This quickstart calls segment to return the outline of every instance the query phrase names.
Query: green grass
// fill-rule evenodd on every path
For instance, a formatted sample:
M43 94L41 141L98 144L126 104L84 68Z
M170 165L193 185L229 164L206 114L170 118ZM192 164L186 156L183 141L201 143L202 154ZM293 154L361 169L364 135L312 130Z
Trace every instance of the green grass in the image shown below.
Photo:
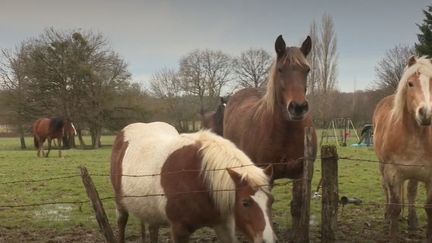
M15 138L0 138L0 205L15 205L65 201L77 201L88 200L79 176L65 179L8 184L4 182L20 180L34 180L69 175L79 175L79 166L84 165L91 174L100 174L109 175L109 159L114 136L104 136L101 141L105 146L97 150L88 150L72 149L63 151L63 158L58 158L56 150L51 151L50 158L37 158L35 150L31 148L32 144L32 138L26 138L29 149L25 150L19 150L19 140ZM340 242L386 242L386 235L387 229L383 221L384 210L382 206L374 206L367 203L384 203L383 195L377 163L370 163L358 161L339 160L339 196L357 197L367 204L360 206L348 205L340 209L338 214L339 230L337 236ZM14 231L20 232L21 228L34 232L37 236L35 241L45 242L48 238L44 235L47 230L55 230L54 235L66 234L78 228L97 232L97 225L90 203L82 204L61 204L16 208L0 208L0 242L3 233ZM276 200L273 206L273 219L277 224L280 231L284 232L286 228L291 228L291 218L289 208L289 203L291 199L291 185L286 186L277 186L272 190ZM346 157L376 160L375 154L372 148L360 147L338 147L339 156ZM311 236L314 242L319 241L320 233L321 207L321 201L311 199ZM108 176L92 176L101 198L113 196L111 185ZM424 226L426 222L424 210L418 209L420 228L410 242L415 242L420 238L424 238ZM115 226L115 207L112 199L103 202L111 224ZM314 175L312 183L312 189L314 192L321 177L320 159L315 164ZM139 235L137 220L131 219L127 234L135 237ZM401 224L402 236L405 242L409 240L406 230L406 221ZM425 201L423 186L419 192L418 203ZM102 241L99 234L94 241ZM204 237L208 231L204 231L199 236ZM162 234L167 238L168 234L165 230ZM287 180L280 180L275 183L285 182Z

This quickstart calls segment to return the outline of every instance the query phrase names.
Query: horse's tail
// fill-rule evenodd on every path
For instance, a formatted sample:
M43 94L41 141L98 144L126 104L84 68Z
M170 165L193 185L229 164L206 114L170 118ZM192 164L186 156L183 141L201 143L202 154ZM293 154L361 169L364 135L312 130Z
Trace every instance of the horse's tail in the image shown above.
M39 142L35 134L34 137L34 144L35 148L39 148Z

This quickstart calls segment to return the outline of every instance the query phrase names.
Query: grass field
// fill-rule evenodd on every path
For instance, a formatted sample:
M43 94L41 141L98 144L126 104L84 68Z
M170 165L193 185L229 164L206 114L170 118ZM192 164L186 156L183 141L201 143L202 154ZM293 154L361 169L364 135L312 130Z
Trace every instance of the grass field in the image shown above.
M74 204L59 204L10 208L1 206L36 204L48 202L83 201L87 199L79 174L78 166L82 165L86 166L91 174L98 174L92 177L102 198L112 196L112 190L108 175L109 171L109 160L113 136L104 136L102 140L103 148L96 150L85 150L73 149L63 151L63 158L58 158L56 150L51 151L50 158L37 158L35 149L20 150L18 138L0 138L0 242L103 242L90 203ZM363 201L364 205L357 206L349 205L339 209L338 217L339 229L337 236L337 242L387 242L386 235L386 227L383 221L383 206L368 203L384 203L377 163L370 163L358 161L339 160L339 196L357 197ZM290 186L274 187L273 192L276 200L273 209L273 216L280 239L286 239L291 227L291 217L289 211L289 204L291 197ZM311 234L312 242L320 242L321 200L311 199ZM346 157L376 160L373 149L366 147L338 147L339 156ZM426 222L423 210L418 209L420 228L412 235L408 235L406 228L406 220L401 220L401 236L404 242L420 242L425 234L424 226ZM128 240L135 241L139 239L138 220L130 219L127 232ZM111 223L115 228L115 209L113 200L107 200L103 202ZM210 231L203 230L194 235L198 242L211 242L213 237ZM321 176L320 160L316 160L312 187L314 191ZM418 203L424 202L424 189L420 189ZM169 238L169 233L165 230L160 234L163 239ZM26 182L8 183L8 181L34 180ZM32 145L32 138L27 138L27 146ZM73 176L69 178L53 179L53 177Z

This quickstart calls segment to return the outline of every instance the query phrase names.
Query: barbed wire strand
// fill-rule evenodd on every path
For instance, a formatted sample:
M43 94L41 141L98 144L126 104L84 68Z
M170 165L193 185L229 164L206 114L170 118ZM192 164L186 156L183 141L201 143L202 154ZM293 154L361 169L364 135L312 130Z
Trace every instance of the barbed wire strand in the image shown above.
M5 205L0 205L0 208L9 208L30 207L47 205L58 204L81 204L86 203L91 201L87 200L81 200L79 201L59 201L47 202L27 204ZM238 189L217 189L215 190L202 190L186 191L178 192L170 194L175 196L179 195L199 193L222 192L236 191ZM155 194L135 195L124 195L119 198L139 198L156 197L161 197L167 195L163 193L153 193ZM257 185L257 187L269 187L282 186L290 184L299 179L295 179L297 180L292 180L280 183L267 184L261 185ZM108 196L100 198L101 201L109 200L117 198L114 196Z
M165 172L161 173L139 174L121 174L122 177L152 177L164 175L168 175L184 173L192 173L201 172L199 173L211 172L224 171L228 169L234 169L260 165L286 165L286 162L279 162L277 163L269 163L251 164L219 168L206 170L196 169L186 169L182 170ZM12 181L0 182L0 185L4 184L25 183L36 182L47 181L77 177L80 177L80 174L69 174L64 176L44 178L38 179L28 179L18 180ZM117 175L117 174L93 173L89 175L94 177L104 176L108 176ZM304 159L304 157L299 158L291 161L296 161Z

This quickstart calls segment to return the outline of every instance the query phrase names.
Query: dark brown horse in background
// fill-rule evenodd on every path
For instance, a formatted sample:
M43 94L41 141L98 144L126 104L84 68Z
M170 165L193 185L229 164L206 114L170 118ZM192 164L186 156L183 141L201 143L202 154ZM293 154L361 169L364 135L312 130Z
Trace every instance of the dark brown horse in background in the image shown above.
M203 117L202 121L203 127L209 129L213 132L221 136L223 135L223 125L224 113L226 105L228 101L228 97L220 97L220 102L216 111L211 111L204 114Z
M51 147L51 143L52 139L57 139L59 150L59 158L61 155L62 139L66 136L76 135L76 130L73 124L70 119L64 118L60 118L41 118L36 120L33 124L32 130L34 137L34 144L38 151L37 154L39 158L42 151L42 156L48 157ZM43 147L43 143L48 139L48 150L46 154L44 154Z
M247 88L239 91L231 97L226 107L224 117L224 136L232 141L256 163L262 167L275 162L273 180L280 178L299 178L303 175L304 131L305 127L312 127L312 120L308 112L309 108L306 98L306 84L309 67L306 57L311 49L311 38L307 37L300 48L296 47L287 47L281 35L280 36L276 39L275 46L277 57L272 66L265 90L253 88ZM302 180L295 180L293 188L293 200L291 204L291 210L294 228L298 224L300 216L300 208L302 204L301 194ZM316 154L316 136L314 131L313 136L314 151Z

